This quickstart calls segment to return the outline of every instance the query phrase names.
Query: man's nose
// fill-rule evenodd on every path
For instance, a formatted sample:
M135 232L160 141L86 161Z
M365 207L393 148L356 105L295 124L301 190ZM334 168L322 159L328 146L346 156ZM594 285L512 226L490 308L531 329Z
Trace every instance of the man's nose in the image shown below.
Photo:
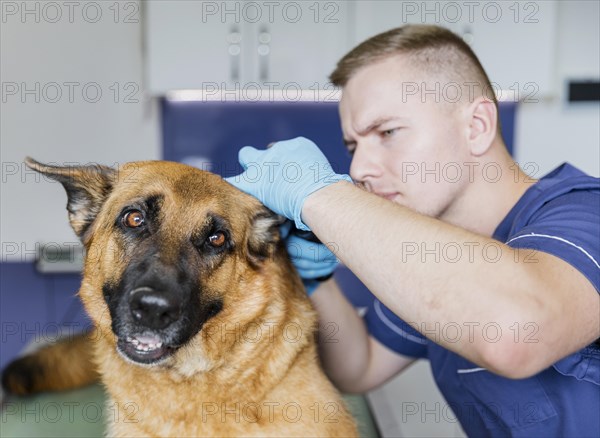
M377 178L382 176L383 170L381 164L381 160L380 151L367 142L357 142L354 152L350 167L350 175L354 181L363 183L372 178Z

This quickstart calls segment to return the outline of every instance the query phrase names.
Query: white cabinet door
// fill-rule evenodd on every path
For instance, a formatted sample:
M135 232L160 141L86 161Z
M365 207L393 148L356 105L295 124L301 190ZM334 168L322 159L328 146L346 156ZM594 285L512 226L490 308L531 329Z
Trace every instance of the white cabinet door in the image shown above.
M495 88L515 91L518 99L527 102L534 102L544 97L554 95L559 91L555 78L556 41L557 29L557 2L551 1L536 2L524 1L500 2L475 15L475 19L471 25L472 41L471 45L487 72ZM468 29L468 23L462 29Z
M162 94L173 89L213 89L216 85L222 90L242 90L259 87L278 89L289 87L292 94L297 89L317 89L327 87L327 78L337 61L352 45L351 33L354 22L348 18L349 3L345 1L307 1L261 2L229 1L224 2L202 1L162 1L154 0L146 3L146 65L148 77L148 90L153 94Z
M520 99L535 99L555 93L558 89L555 80L555 43L557 12L557 2L510 1L458 2L436 1L382 1L362 0L356 2L354 43L356 44L378 33L409 23L423 23L443 26L463 36L471 45L496 88L518 92Z
M300 2L281 2L275 12L272 21L264 20L255 27L251 40L251 50L255 62L253 76L261 83L267 83L272 87L282 89L287 87L291 90L295 88L310 89L323 89L328 87L328 76L333 70L338 60L352 47L351 32L354 22L350 23L349 12L352 2L342 1L304 1Z
M360 0L353 3L356 9L355 18L354 44L357 44L376 34L399 27L405 24L433 24L443 26L453 31L459 31L460 27L457 21L452 18L448 21L443 18L450 18L450 9L441 7L446 3L456 3L454 2L430 1L414 1Z
M219 87L228 87L235 83L244 81L247 74L245 67L245 46L247 42L244 37L248 23L242 16L243 10L241 2L165 1L155 0L145 3L146 13L146 67L149 93L162 94L169 90L178 89L197 89Z

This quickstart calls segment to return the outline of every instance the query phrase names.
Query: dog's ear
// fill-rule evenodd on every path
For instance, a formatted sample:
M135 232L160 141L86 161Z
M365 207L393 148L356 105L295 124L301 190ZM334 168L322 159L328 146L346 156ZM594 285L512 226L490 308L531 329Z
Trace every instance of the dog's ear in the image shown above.
M263 209L256 214L253 218L248 241L248 256L249 260L252 264L257 265L264 260L273 256L277 245L280 239L279 225L281 225L285 219L275 214L267 209Z
M85 242L85 233L94 220L112 189L117 173L115 169L109 167L98 165L74 166L57 166L42 164L28 157L24 160L28 167L44 175L61 183L65 189L68 197L67 207L71 226L80 239Z

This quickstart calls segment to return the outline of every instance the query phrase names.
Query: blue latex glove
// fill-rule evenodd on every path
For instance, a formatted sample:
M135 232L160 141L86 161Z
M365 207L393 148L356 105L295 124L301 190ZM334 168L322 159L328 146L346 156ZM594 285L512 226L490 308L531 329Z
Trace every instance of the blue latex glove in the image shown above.
M332 274L339 262L335 256L327 246L321 243L312 242L294 234L290 234L291 222L287 221L280 226L280 232L282 237L285 241L287 249L293 264L301 277L307 293L310 296L322 281L318 278L326 277Z
M301 136L291 140L278 142L266 150L259 150L250 146L246 146L239 151L239 162L244 170L242 174L224 179L239 189L257 198L272 211L294 221L297 228L303 230L309 230L308 226L303 223L301 218L302 208L307 197L314 192L329 185L342 180L353 182L348 175L335 173L327 159L318 147L311 141Z

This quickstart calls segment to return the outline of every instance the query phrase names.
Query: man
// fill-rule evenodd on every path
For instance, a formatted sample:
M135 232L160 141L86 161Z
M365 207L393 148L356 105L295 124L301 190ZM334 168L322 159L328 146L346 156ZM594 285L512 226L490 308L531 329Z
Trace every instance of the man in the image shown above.
M240 150L240 162L247 172L228 181L260 199L269 208L295 222L298 229L311 229L322 242L330 242L335 254L378 297L361 320L333 281L325 281L310 295L324 324L333 320L339 327L335 343L321 342L323 366L332 380L344 391L364 392L385 382L418 358L429 358L436 382L468 435L564 436L600 435L600 349L595 342L600 336L600 182L565 164L538 181L529 179L510 158L500 134L497 105L488 77L470 48L457 35L436 26L406 26L373 37L344 56L331 76L332 82L342 88L340 111L344 140L353 156L349 176L336 174L316 145L303 138L280 142L265 151L247 147ZM310 294L316 288L315 278L328 273L332 266L310 257L315 253L307 250L294 260ZM292 234L287 243L308 249L308 244ZM290 166L300 171L298 178L285 177Z

